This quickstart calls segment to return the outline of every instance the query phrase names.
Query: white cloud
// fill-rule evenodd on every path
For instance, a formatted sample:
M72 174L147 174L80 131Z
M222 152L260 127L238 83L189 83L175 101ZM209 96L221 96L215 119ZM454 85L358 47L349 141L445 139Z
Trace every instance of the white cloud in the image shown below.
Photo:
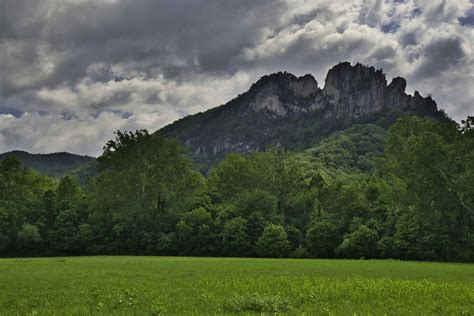
M134 78L129 80L87 83L85 78L72 88L63 86L53 89L43 89L37 92L37 99L51 107L49 113L42 115L36 112L26 112L19 117L8 114L0 114L0 152L18 149L36 152L68 151L98 156L107 140L112 138L115 130L125 130L146 129L154 131L188 114L202 111L215 105L222 104L243 91L251 82L250 77L242 72L227 78L203 77L195 83L186 82L180 83L159 78L154 79ZM130 96L125 103L114 102L114 96L129 92Z

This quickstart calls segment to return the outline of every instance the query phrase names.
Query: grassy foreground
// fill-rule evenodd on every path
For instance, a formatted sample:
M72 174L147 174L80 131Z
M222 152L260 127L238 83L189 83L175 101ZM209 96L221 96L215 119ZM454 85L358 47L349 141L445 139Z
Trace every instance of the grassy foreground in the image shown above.
M0 259L0 313L5 315L124 314L148 315L179 314L287 313L292 314L395 314L400 315L439 314L474 315L474 264L423 263L388 261L259 259L160 257L67 257L69 258Z

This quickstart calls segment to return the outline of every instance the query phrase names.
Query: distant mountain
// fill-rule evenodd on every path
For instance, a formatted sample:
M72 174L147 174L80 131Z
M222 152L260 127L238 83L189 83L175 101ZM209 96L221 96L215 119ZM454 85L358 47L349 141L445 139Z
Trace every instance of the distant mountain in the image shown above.
M416 90L413 96L405 93L406 80L397 76L389 85L382 71L360 64L352 65L346 61L333 67L327 74L324 87L321 89L313 76L309 74L299 77L287 72L280 72L263 77L251 86L249 90L225 104L201 113L185 117L161 129L157 133L178 138L189 150L195 162L204 169L211 163L220 159L229 152L245 153L264 149L271 144L292 150L300 150L311 147L322 139L337 131L343 130L357 123L370 123L386 128L400 116L408 114L439 119L448 119L443 111L438 110L436 102L429 97L424 98Z
M82 170L95 161L95 157L82 156L64 152L47 154L33 154L23 151L13 151L0 154L0 162L8 156L13 156L19 160L24 167L30 168L39 172L50 176L59 178L70 172L77 173L77 169Z

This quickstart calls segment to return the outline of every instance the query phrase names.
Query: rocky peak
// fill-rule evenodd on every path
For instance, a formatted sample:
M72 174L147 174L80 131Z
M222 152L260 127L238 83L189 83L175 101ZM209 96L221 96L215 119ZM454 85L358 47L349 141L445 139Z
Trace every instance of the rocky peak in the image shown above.
M333 107L335 116L356 117L382 109L384 105L384 93L387 83L385 76L381 70L377 70L373 67L368 67L358 63L354 67L348 62L343 62L330 69L325 80L325 84L323 93Z
M312 95L316 95L321 90L318 88L318 84L314 77L310 74L306 74L306 75L299 77L295 80L291 81L289 86L291 90L292 90L295 96L300 97L307 97Z
M358 63L353 67L349 62L342 62L330 69L325 80L325 85L324 90L328 92L333 89L341 90L347 92L352 92L353 90L362 91L370 90L374 84L386 86L387 82L382 70L377 70L373 67L369 67Z
M406 88L407 84L405 79L401 77L394 77L392 81L388 86L387 89L392 91L396 91L401 93L405 93Z
M408 95L407 97L407 101L410 108L416 109L421 115L427 115L431 113L433 113L433 111L438 111L438 108L436 103L430 96L423 98L418 91L415 91L413 96Z
M296 96L307 96L313 93L317 93L318 89L318 85L316 80L311 74L307 74L303 76L299 77L285 71L286 72L279 72L268 75L263 76L255 83L250 87L249 93L257 93L270 87L277 92L285 92L289 90L293 91Z
M284 72L280 72L265 76L252 85L248 93L250 99L248 104L250 109L256 112L262 111L271 116L284 116L291 112L305 112L314 103L313 101L321 92L315 79L312 75L308 74L298 77L290 73Z
M408 103L409 97L405 92L406 86L407 84L405 79L400 77L395 77L392 81L387 87L385 93L384 103L385 107L398 108L406 107Z

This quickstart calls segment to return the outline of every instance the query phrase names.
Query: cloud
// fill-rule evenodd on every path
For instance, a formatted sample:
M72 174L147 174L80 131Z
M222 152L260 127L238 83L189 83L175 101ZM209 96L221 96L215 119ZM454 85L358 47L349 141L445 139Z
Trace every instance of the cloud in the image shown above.
M432 77L442 73L451 67L455 67L464 64L464 61L467 57L467 52L463 49L464 44L463 39L457 36L445 37L434 39L423 48L423 58L415 70L413 74L416 78L421 79L427 77Z
M227 78L205 76L195 82L177 82L160 77L153 79L136 78L103 82L89 82L82 80L73 88L63 85L53 89L44 88L36 92L34 99L39 103L24 105L25 111L17 116L7 113L0 114L0 151L19 149L34 152L68 151L96 156L100 154L103 144L112 137L115 130L132 130L144 128L153 131L186 115L204 110L207 104L222 104L244 90L253 82L247 74L239 72ZM39 111L28 111L31 109L42 109Z
M286 70L296 74L313 73L321 86L328 69L339 61L361 62L383 68L388 77L402 76L408 78L408 91L418 90L423 94L431 93L440 106L457 120L473 114L474 35L470 18L474 9L471 1L415 0L394 1L370 0L345 1L323 0L314 1L294 0L231 1L195 0L174 1L132 0L111 1L2 0L0 4L0 136L0 152L15 149L44 152L65 150L97 155L114 129L145 128L155 130L185 115L199 112L226 102L245 90L261 76L275 71Z

